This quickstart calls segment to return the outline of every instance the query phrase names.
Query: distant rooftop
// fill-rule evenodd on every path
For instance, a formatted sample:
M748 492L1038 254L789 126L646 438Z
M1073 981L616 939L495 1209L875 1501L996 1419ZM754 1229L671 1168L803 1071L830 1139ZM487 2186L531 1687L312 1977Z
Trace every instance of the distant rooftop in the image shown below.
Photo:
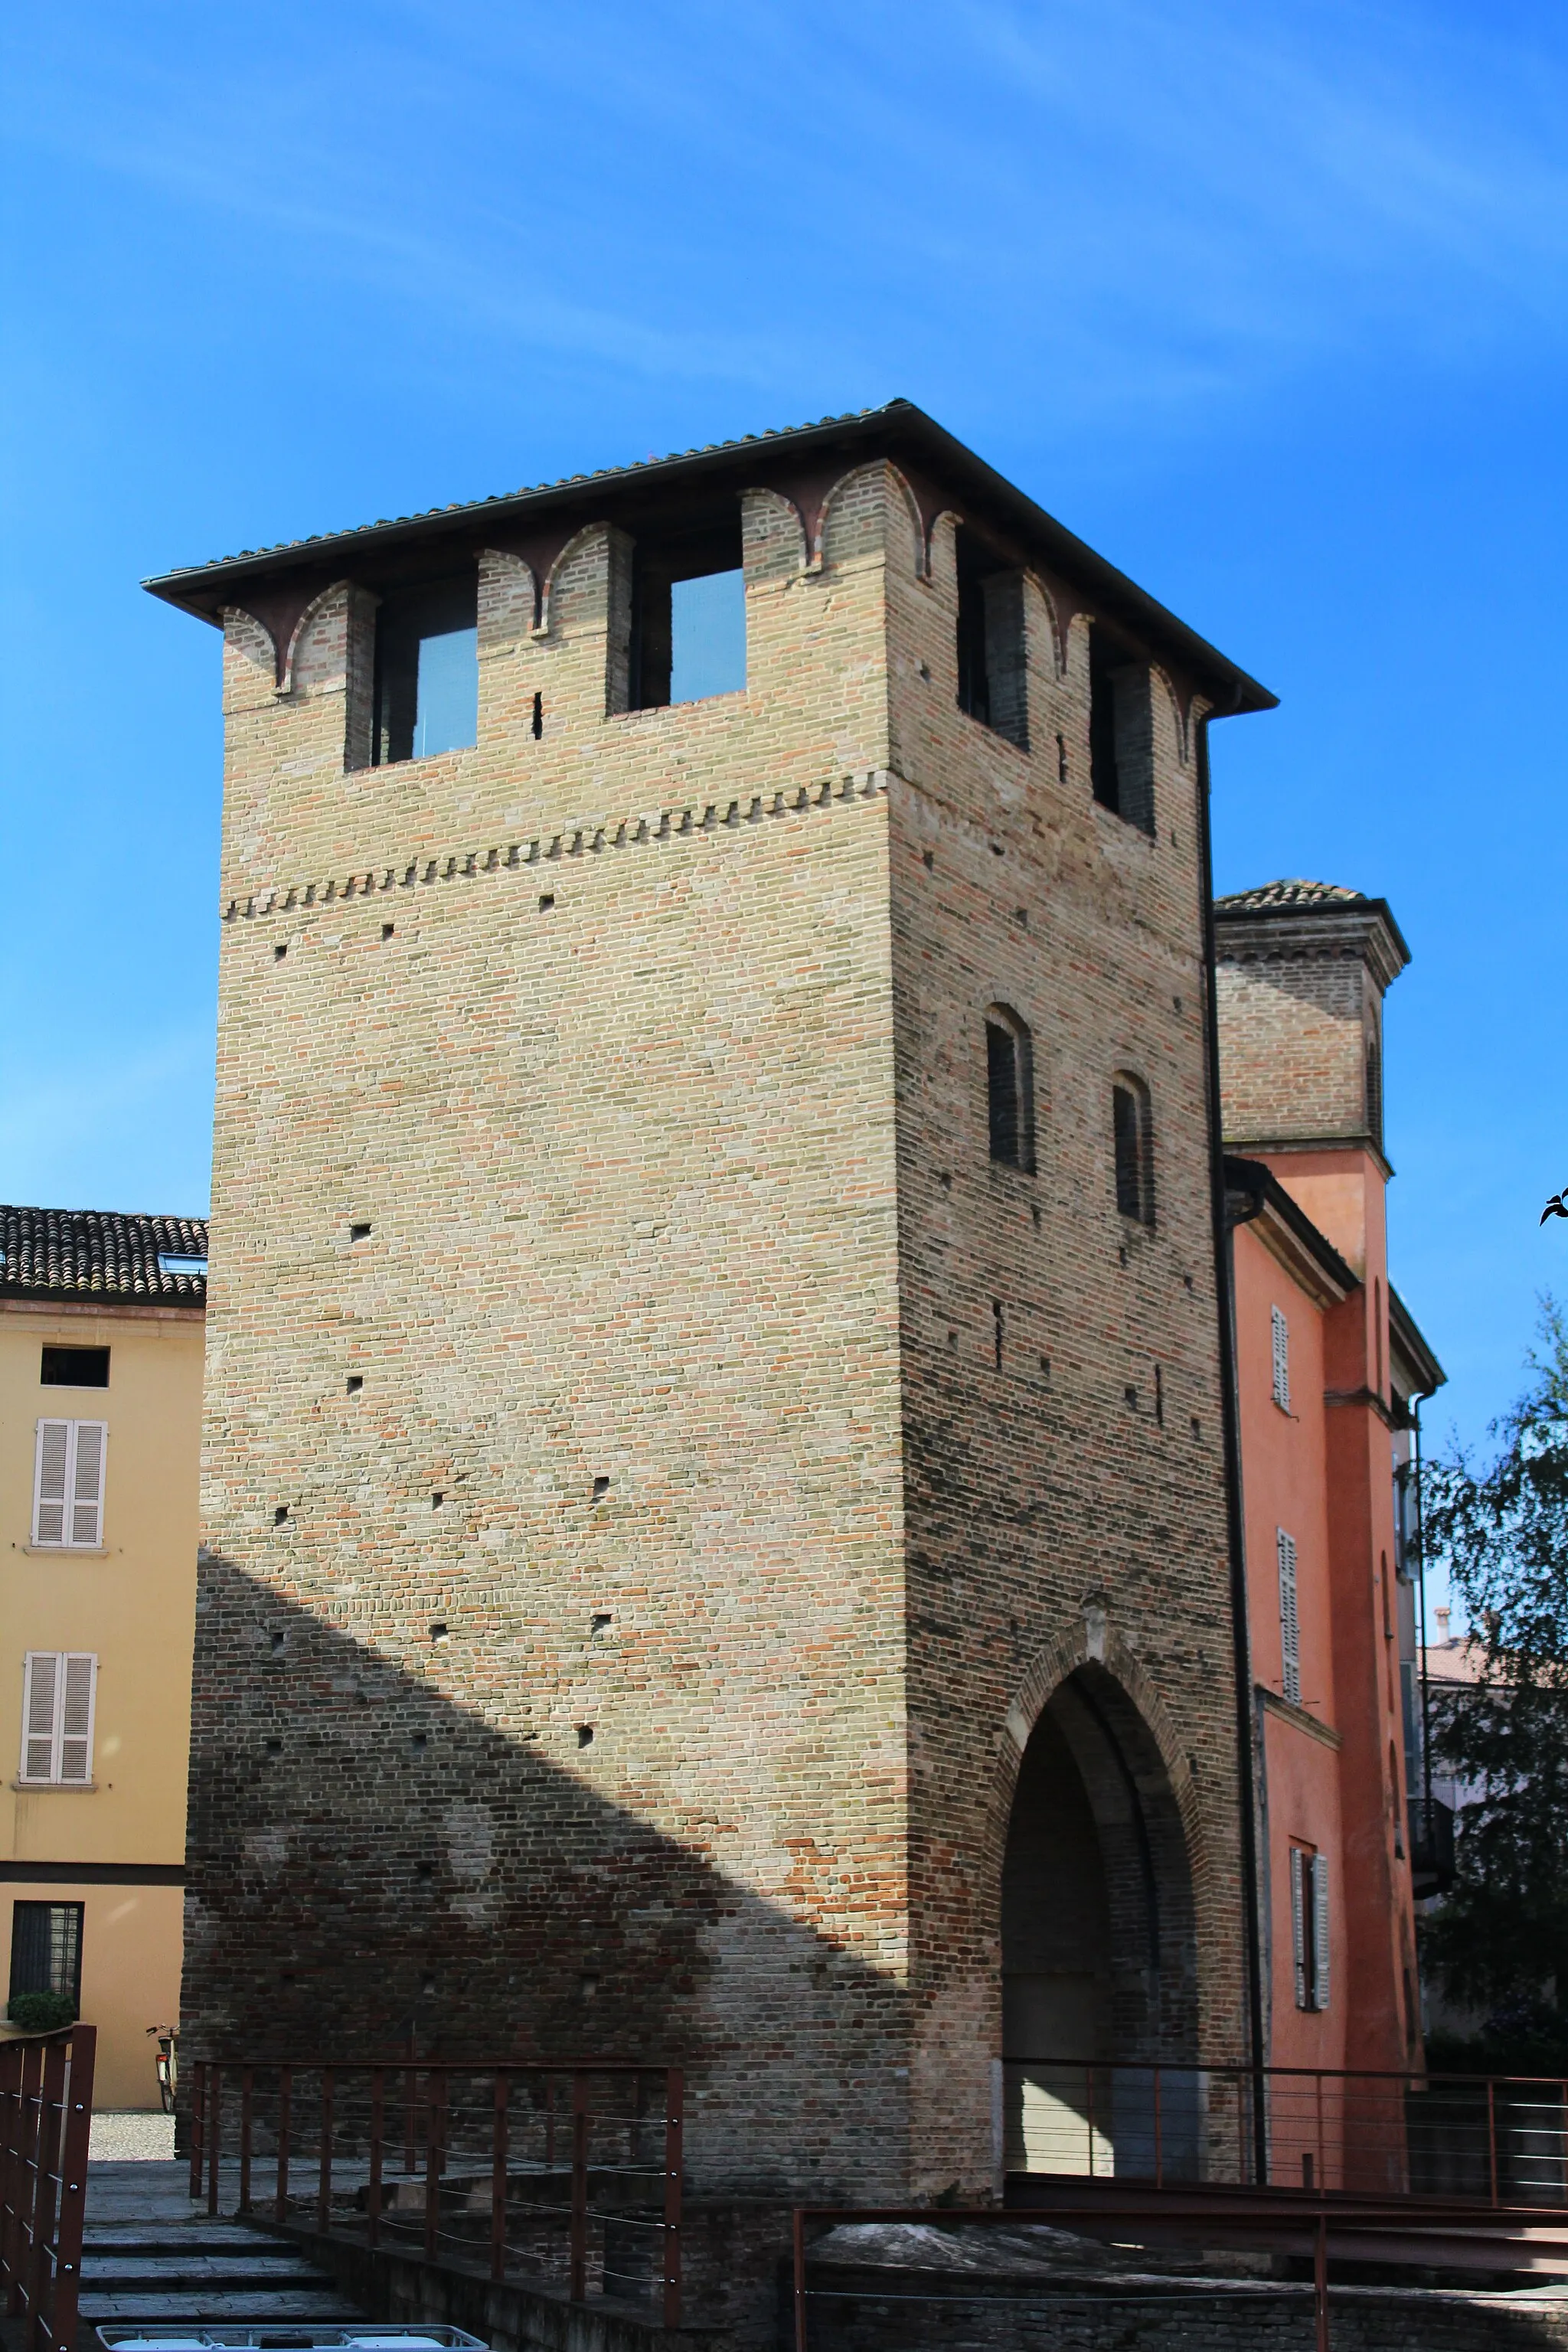
M1342 886L1304 879L1278 879L1242 892L1218 898L1215 901L1216 911L1230 912L1373 903L1363 893Z
M151 1301L172 1305L205 1306L208 1231L205 1221L184 1218L0 1205L0 1297L131 1303Z
M1324 940L1320 925L1348 916L1360 920L1360 951L1368 956L1379 986L1385 989L1411 960L1410 950L1386 900L1342 885L1297 877L1275 879L1249 889L1217 898L1214 903L1216 922L1223 927L1220 941L1222 959L1257 949L1267 940L1266 953L1293 953L1301 945ZM1348 935L1342 930L1331 934L1342 943ZM1299 931L1289 928L1292 918L1300 919Z

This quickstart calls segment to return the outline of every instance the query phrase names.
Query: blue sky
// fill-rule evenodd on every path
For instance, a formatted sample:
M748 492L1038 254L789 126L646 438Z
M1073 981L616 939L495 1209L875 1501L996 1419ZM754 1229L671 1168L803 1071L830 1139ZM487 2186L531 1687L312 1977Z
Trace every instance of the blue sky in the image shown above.
M169 565L908 394L1279 692L1282 709L1215 730L1215 838L1221 888L1286 874L1344 881L1389 897L1416 959L1390 997L1387 1056L1395 1277L1452 1375L1431 1417L1475 1437L1513 1391L1542 1286L1568 1286L1568 1225L1536 1231L1540 1202L1568 1177L1561 1079L1563 493L1568 483L1568 20L1556 6L1063 0L1048 5L44 5L21 0L1 60L6 161L1 494L5 747L0 1197L195 1213L206 1205L219 766L216 636L142 595L138 578Z

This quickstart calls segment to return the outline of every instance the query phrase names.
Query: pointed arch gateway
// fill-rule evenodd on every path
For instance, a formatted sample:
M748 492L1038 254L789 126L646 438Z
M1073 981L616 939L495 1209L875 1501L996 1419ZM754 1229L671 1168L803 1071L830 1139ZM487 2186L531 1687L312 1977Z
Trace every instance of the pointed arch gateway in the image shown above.
M1155 2133L1164 2178L1196 2177L1204 2132L1197 2061L1199 2020L1192 1793L1183 1762L1173 1769L1169 1743L1157 1736L1136 1662L1117 1644L1108 1658L1102 1631L1076 1659L1058 1661L1061 1668L1037 1708L1014 1707L1008 1723L1019 1753L1002 1857L1001 1911L1005 2169L1149 2176L1155 2171ZM1156 2123L1153 2063L1180 2071L1163 2078Z

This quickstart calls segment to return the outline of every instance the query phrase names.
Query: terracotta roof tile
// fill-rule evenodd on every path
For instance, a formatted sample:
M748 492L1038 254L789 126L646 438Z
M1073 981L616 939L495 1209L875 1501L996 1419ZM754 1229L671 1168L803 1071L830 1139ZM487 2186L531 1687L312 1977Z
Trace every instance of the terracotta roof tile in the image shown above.
M0 1297L101 1299L107 1302L156 1301L198 1307L205 1303L206 1222L194 1219L0 1205ZM202 1272L172 1270L171 1261L200 1260Z
M1346 887L1305 879L1278 879L1247 890L1217 898L1215 903L1217 912L1243 912L1281 908L1368 904L1365 894Z

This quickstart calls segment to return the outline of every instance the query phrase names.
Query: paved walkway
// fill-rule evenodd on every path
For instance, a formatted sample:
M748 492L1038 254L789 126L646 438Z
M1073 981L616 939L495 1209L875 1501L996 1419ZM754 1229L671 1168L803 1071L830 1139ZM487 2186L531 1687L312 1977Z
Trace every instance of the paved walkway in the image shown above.
M90 2144L80 2303L85 2352L88 2328L108 2324L196 2326L205 2323L360 2320L365 2317L289 2241L227 2217L212 2218L188 2197L188 2166L173 2159L173 2119L139 2115L94 2115Z

